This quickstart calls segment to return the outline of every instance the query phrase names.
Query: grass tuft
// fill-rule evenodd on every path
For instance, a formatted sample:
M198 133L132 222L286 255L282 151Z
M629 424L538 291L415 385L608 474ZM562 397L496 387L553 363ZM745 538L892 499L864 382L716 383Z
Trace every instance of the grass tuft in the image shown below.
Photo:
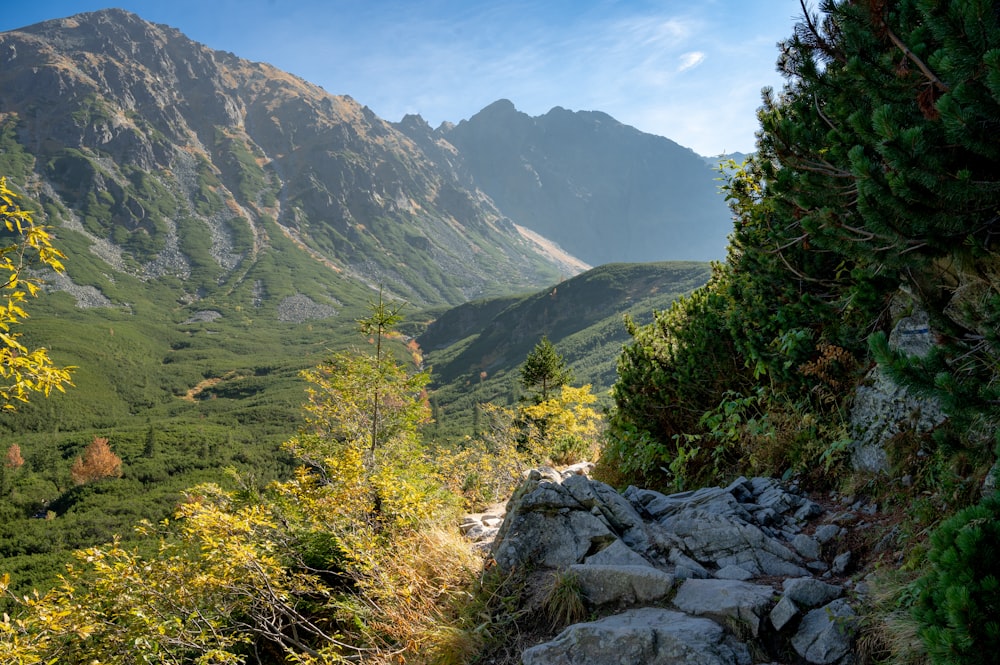
M584 596L578 576L574 573L567 571L556 571L551 578L551 585L543 601L542 607L550 626L555 630L584 620L587 616L587 610Z

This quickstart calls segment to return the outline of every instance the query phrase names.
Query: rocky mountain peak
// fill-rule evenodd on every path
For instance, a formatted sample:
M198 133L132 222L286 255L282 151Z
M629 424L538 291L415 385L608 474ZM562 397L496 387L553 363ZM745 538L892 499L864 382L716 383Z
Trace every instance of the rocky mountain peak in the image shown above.
M107 10L46 22L0 35L0 120L17 147L32 159L23 172L8 174L23 183L65 224L84 233L93 248L110 242L110 254L143 280L159 275L164 256L171 255L169 273L184 277L201 272L184 249L189 224L203 227L212 241L209 289L234 276L244 277L273 247L276 233L295 244L307 261L315 261L361 285L383 284L396 297L419 303L461 302L469 298L496 293L496 284L510 283L529 288L554 280L563 269L535 250L475 187L440 165L434 140L430 156L416 142L349 97L332 95L294 75L198 44L171 27L152 24L127 11Z
M665 138L646 134L598 111L570 111L558 106L535 118L517 110L508 99L492 103L470 119L439 131L462 155L468 173L508 216L560 244L566 250L593 265L612 262L687 259L723 259L727 235L732 225L725 199L719 194L714 172L696 153Z
M679 147L624 126L604 114L556 109L536 119L518 111L510 100L499 100L466 121L433 129L416 114L392 125L350 97L334 95L292 74L196 43L172 27L153 24L123 10L104 10L47 22L0 34L0 121L11 150L26 157L5 170L53 217L49 221L80 232L90 253L141 278L202 275L203 284L186 286L185 302L232 279L246 280L282 236L305 254L303 258L367 288L382 283L390 295L417 303L440 304L540 287L602 262L721 257L725 234L705 239L712 252L688 238L687 226L704 236L702 217L671 219L693 192L706 188L720 210L708 213L728 223L728 215L705 166L671 163L665 155ZM210 263L184 249L200 233L210 238Z

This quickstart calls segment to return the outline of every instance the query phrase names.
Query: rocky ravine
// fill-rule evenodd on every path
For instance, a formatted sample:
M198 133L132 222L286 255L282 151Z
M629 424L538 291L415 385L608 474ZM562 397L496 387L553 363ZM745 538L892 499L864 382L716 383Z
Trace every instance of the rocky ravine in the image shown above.
M728 485L671 495L630 487L621 495L609 486L580 474L533 470L509 502L502 524L497 528L495 515L462 525L468 536L492 543L492 556L503 569L522 569L549 576L558 571L574 574L591 615L603 618L570 626L552 640L529 648L522 655L524 665L650 665L680 663L704 665L779 663L842 665L854 662L855 607L866 587L846 577L853 556L846 543L851 529L862 528L875 507L862 504L846 505L842 511L828 510L772 478L741 478Z

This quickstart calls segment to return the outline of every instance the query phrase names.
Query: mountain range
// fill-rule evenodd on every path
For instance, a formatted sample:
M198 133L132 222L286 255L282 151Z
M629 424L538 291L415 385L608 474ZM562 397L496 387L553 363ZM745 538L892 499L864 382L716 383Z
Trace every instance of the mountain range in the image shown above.
M126 11L111 9L54 20L0 34L0 172L22 193L25 205L54 230L57 244L68 256L66 274L46 276L49 293L33 307L29 338L49 347L57 361L77 365L77 391L46 404L29 406L4 424L12 430L114 426L139 415L157 419L184 412L177 399L247 422L259 417L263 403L279 403L277 421L291 420L291 405L302 401L295 373L332 349L353 343L356 323L379 288L391 300L404 301L416 324L412 331L440 375L436 386L463 385L469 372L503 377L544 333L555 339L593 333L604 341L600 359L572 351L571 358L598 387L611 385L623 311L668 306L671 299L707 280L707 259L721 258L731 222L712 167L703 158L663 137L644 134L600 112L556 109L533 119L502 99L466 120L432 129L419 115L388 123L348 96L334 95L289 73L196 43L171 27L149 23ZM537 318L531 299L560 304L560 320ZM209 398L238 400L226 410L208 408ZM496 396L511 389L509 380L489 390ZM457 335L461 319L480 327ZM628 263L682 261L638 268ZM591 265L615 264L588 274Z
M699 156L665 139L636 131L601 113L554 110L537 119L518 112L509 101L498 101L467 121L433 130L416 115L389 124L349 97L334 95L290 74L197 44L173 28L151 24L123 10L106 10L38 24L0 35L0 170L36 202L77 253L76 265L94 256L101 272L127 274L140 279L176 277L192 303L221 284L253 301L273 303L294 293L259 274L282 238L329 272L324 288L306 295L331 305L353 285L383 285L393 296L422 305L458 304L476 298L543 286L593 265L612 261L705 260L722 257L729 216L710 169ZM107 294L109 284L70 268L72 282Z
M598 111L571 111L558 107L535 119L517 111L509 100L500 100L454 126L444 126L436 133L457 149L473 182L489 196L504 214L546 237L593 265L618 262L722 259L731 221L716 178L718 174L700 156L668 139L646 134L623 124Z

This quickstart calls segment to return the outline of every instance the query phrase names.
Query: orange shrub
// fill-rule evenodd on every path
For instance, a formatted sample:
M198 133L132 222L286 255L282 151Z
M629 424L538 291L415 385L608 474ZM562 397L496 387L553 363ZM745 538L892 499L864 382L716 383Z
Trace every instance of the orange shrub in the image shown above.
M107 438L101 437L95 437L91 444L84 451L83 456L76 459L70 471L73 482L78 485L106 477L122 477L122 460L110 450Z

